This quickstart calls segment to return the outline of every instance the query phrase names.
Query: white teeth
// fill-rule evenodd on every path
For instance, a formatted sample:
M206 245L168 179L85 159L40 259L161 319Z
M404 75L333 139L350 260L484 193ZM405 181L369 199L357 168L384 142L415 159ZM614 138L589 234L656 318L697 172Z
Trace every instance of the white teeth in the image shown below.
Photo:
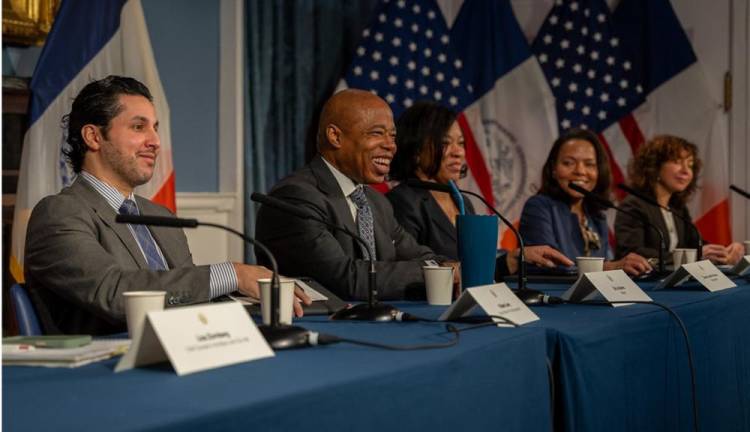
M374 158L373 161L378 164L387 165L389 165L391 160L386 158Z

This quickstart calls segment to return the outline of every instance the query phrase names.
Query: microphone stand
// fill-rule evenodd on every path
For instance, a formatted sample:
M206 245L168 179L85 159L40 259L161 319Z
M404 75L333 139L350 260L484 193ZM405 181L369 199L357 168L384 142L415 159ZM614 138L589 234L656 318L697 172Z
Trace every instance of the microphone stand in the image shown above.
M353 233L345 227L330 223L307 212L291 205L279 199L255 192L251 194L251 200L292 215L301 219L311 220L322 224L332 229L342 232L351 237L361 245L366 252L369 264L368 279L368 303L362 303L346 308L341 309L330 316L331 320L387 321L393 321L399 313L398 309L390 305L378 302L377 297L377 281L376 262L372 259L374 255L369 246L361 237Z
M625 210L615 205L610 201L594 194L580 186L571 182L567 185L575 191L580 193L586 197L594 200L609 208L619 211L636 219L640 219L640 217L637 213ZM665 238L663 232L656 226L646 220L642 221L648 226L654 229L658 234L660 241L658 252L658 272L661 276L666 273L663 252L666 248Z
M697 261L700 261L702 257L703 240L701 235L697 228L690 219L681 214L676 212L670 207L660 205L657 201L646 195L622 183L621 183L616 186L622 190L651 205L656 206L667 211L681 219L686 225L691 227L693 231L697 234L698 241L698 245L696 253L697 257Z
M536 305L544 303L546 295L540 291L527 288L527 275L525 257L525 248L523 238L512 223L499 212L481 195L471 191L459 189L459 192L476 197L499 218L505 223L515 236L519 245L519 254L518 287L515 291L516 296L527 305ZM451 193L452 191L450 186L433 182L429 182L413 179L409 179L405 182L410 186L442 192Z
M218 224L197 221L196 219L188 219L169 217L122 215L117 215L115 221L120 223L188 228L195 228L199 226L205 226L217 228L227 231L239 237L249 244L256 246L265 254L270 261L273 273L271 283L271 325L258 325L261 333L272 348L276 350L295 348L309 346L309 331L303 327L279 324L280 314L279 308L280 304L280 283L277 264L275 258L268 248L260 242L232 228Z

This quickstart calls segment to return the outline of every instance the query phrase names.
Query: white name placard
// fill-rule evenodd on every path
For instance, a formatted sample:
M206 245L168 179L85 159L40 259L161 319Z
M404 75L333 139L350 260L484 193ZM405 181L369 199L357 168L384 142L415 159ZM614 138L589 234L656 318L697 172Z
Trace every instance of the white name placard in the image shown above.
M585 301L601 299L611 302L634 301L642 301L651 302L652 300L622 269L616 270L586 273L575 282L562 296L563 299L571 301ZM629 305L633 303L614 303L611 305L617 307Z
M744 276L750 273L750 255L746 255L729 271L732 273L740 276Z
M136 335L129 350L122 358L116 367L115 372L169 360L178 376L258 359L274 356L274 353L246 312L243 306L235 302L186 307L148 313L141 335Z
M655 289L662 289L679 285L686 281L691 276L703 286L711 292L719 291L724 289L736 287L736 284L726 276L712 263L708 260L693 262L695 263L684 264L665 279L659 283Z
M439 320L444 321L453 320L466 315L477 305L500 326L511 325L499 317L503 317L517 325L521 325L538 320L538 316L533 312L517 297L513 293L505 283L493 284L467 288L455 302L440 316Z

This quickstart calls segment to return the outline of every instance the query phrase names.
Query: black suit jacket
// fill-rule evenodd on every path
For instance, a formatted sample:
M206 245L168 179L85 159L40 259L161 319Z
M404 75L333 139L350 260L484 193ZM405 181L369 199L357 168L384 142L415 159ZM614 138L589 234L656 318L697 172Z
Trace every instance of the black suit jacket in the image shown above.
M257 215L256 238L270 248L278 263L280 273L291 276L306 276L314 278L333 292L345 299L363 300L367 298L369 266L358 244L350 237L316 222L301 219L262 205ZM429 248L419 245L395 219L390 203L381 193L367 187L366 194L373 212L377 259L377 285L379 298L386 300L424 297L422 266L425 259L439 258ZM280 181L271 191L269 195L294 205L330 223L346 227L353 232L357 232L349 207L338 183L320 155L316 155L310 164ZM259 261L268 264L263 254L256 248Z
M657 227L664 233L666 246L669 246L669 234L660 209L633 196L627 196L621 204L622 208L639 216L635 218L622 212L617 212L615 219L616 253L616 258L620 259L629 253L634 252L646 258L658 257L658 250L660 242L658 233L652 228L646 225L643 221L647 221ZM686 224L681 217L675 215L674 219L678 240L677 248L698 248L698 235L696 230ZM686 206L675 211L680 215L688 220L692 220ZM671 257L664 257L668 261Z
M455 260L459 260L457 245L457 233L456 228L448 218L432 195L429 190L410 187L405 183L401 183L386 194L393 207L395 216L401 225L416 239L418 243L429 247L436 253ZM464 197L466 214L474 214L474 209L469 199Z

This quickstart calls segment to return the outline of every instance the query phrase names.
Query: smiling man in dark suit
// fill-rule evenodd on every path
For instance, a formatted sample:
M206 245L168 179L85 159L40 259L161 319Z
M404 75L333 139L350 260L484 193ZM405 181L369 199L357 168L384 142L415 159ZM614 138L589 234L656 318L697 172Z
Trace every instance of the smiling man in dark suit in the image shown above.
M160 149L159 124L150 92L143 84L132 78L112 76L86 85L75 99L70 114L66 116L68 149L65 154L78 176L71 186L40 201L33 211L28 225L25 260L26 279L46 332L105 334L125 331L124 292L138 290L164 290L168 307L204 302L235 290L259 298L257 279L272 276L270 271L263 267L229 262L207 266L194 266L184 232L180 229L117 224L114 217L119 213L173 216L168 210L134 194L134 189L151 179Z
M335 94L326 103L321 114L318 131L318 153L308 165L284 179L273 188L270 195L300 208L330 223L346 227L374 245L378 275L377 286L380 299L400 299L424 296L422 268L424 260L438 258L429 248L420 245L396 221L390 204L384 196L366 185L384 182L396 150L395 139L396 132L391 110L386 102L367 91L348 89ZM257 217L256 237L272 250L283 273L313 277L343 298L359 300L367 299L368 256L352 238L316 222L299 219L263 205Z

